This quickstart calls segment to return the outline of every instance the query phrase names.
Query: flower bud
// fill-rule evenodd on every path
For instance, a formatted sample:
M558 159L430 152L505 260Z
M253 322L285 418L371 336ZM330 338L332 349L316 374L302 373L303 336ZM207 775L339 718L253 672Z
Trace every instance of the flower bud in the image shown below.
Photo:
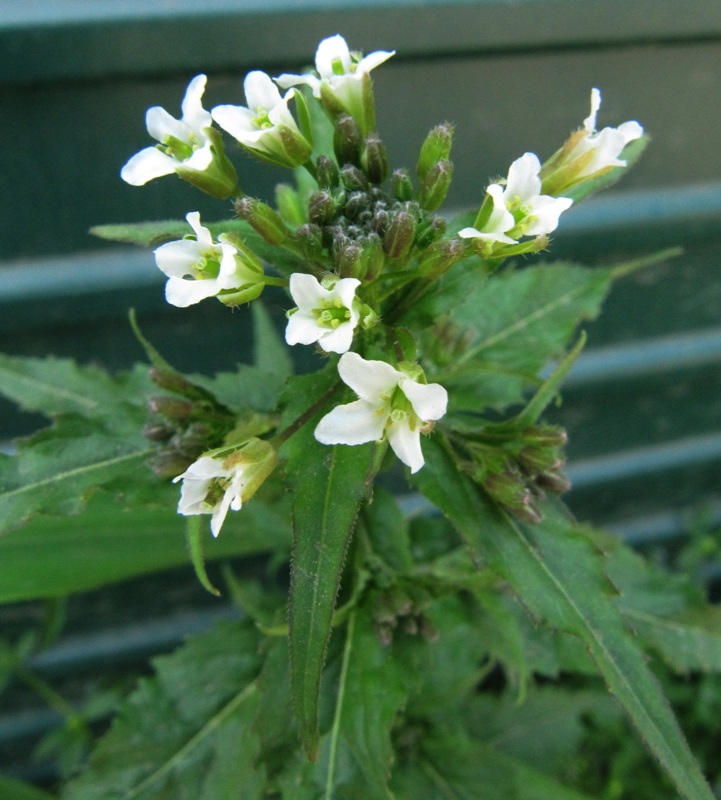
M324 155L320 155L317 159L316 166L318 184L321 189L330 190L336 188L339 183L339 172L338 167L333 160Z
M403 168L394 171L391 180L391 190L394 197L402 202L411 200L413 196L413 188L408 170Z
M363 261L364 273L366 280L374 280L381 272L383 268L385 260L382 243L379 235L375 233L371 233L362 241L363 253Z
M530 490L521 479L507 472L502 473L492 473L486 476L482 483L483 487L494 500L509 511L525 521L535 523L541 520L540 514L533 504L533 496Z
M150 441L157 442L162 442L167 441L172 437L175 432L175 429L165 424L159 424L155 425L147 425L143 430L143 436Z
M148 407L151 412L163 416L172 421L178 421L190 419L193 415L195 409L194 404L186 400L182 400L166 396L153 397L148 400Z
M447 122L432 129L427 136L421 148L416 168L416 173L420 181L424 181L428 173L437 162L448 160L451 149L454 127L451 123Z
M559 457L554 448L527 446L522 448L518 455L518 462L527 474L534 476L549 470L554 470L559 468L563 462Z
M298 228L295 234L295 238L300 246L305 257L312 261L318 259L323 251L322 230L317 224L304 224Z
M193 459L184 456L176 450L171 448L161 450L149 459L148 465L155 475L161 478L167 478L174 477L185 470L192 463Z
M383 238L383 250L390 257L397 260L405 258L409 253L412 247L414 241L416 226L416 221L412 214L405 211L399 211L393 218Z
M360 156L362 144L362 135L358 124L351 116L346 114L339 117L336 122L334 132L333 144L334 150L337 160L340 165L351 164L360 167Z
M526 427L521 433L522 438L525 443L532 445L554 447L562 447L566 445L568 439L565 429L556 426L546 425Z
M453 166L451 161L439 161L431 167L421 185L419 192L419 203L424 210L431 212L436 211L442 204L449 190L453 174Z
M418 267L419 275L429 280L435 280L444 273L465 254L465 245L462 240L455 238L435 243L427 248L422 255Z
M378 184L382 184L387 178L389 167L389 162L386 148L377 134L370 134L365 141L365 147L362 154L361 160L363 168L371 183Z
M366 192L369 188L369 183L365 174L358 168L350 164L345 164L340 171L340 178L344 187L350 191L355 191Z
M183 396L189 399L207 399L211 397L209 393L203 389L193 384L189 381L180 373L172 369L167 369L153 366L149 372L149 376L152 382L160 388Z
M447 224L446 220L438 216L434 216L429 219L422 220L418 227L416 235L416 242L418 247L422 249L430 246L444 235L447 229Z
M536 476L535 482L540 488L545 489L556 494L563 494L570 490L571 486L571 482L561 470L548 470Z
M357 278L361 279L365 277L365 265L363 259L363 255L362 248L356 244L351 244L338 251L335 261L337 271L341 278Z
M263 238L268 243L274 245L280 244L286 240L290 233L281 216L272 208L258 199L248 197L244 197L235 202L235 210L238 217L249 223Z
M370 199L365 192L354 191L350 194L344 206L344 215L351 220L355 220L365 211L369 210Z
M308 215L310 222L319 225L323 225L332 221L336 214L336 204L332 196L328 192L322 191L311 193L309 200L308 207Z

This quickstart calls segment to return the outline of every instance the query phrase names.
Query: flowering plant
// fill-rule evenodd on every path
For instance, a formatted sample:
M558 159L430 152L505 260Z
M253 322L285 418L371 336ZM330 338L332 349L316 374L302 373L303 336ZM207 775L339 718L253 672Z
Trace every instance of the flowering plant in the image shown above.
M178 121L158 107L147 111L147 129L158 144L131 157L120 173L133 186L174 174L213 197L234 202L235 218L203 225L196 210L184 222L101 227L95 233L109 239L153 245L156 265L167 276L166 299L180 308L214 299L229 307L251 304L256 336L256 363L213 378L181 375L145 338L133 316L132 323L152 365L116 379L60 362L40 366L10 361L24 388L8 394L58 418L54 432L31 441L4 464L10 489L0 509L6 527L40 512L77 511L94 488L118 492L133 507L168 498L187 522L187 539L198 578L214 594L204 558L217 541L238 541L238 551L269 554L269 565L291 564L287 606L276 581L227 576L227 585L244 613L158 663L158 674L140 685L62 797L323 798L459 797L582 798L583 784L494 744L486 717L501 704L483 698L478 688L494 677L512 705L561 672L601 676L680 795L694 800L713 797L646 660L643 649L652 647L673 665L676 641L662 615L638 618L638 599L658 577L649 565L626 568L633 556L621 543L576 522L563 504L565 431L542 418L585 343L578 323L596 315L613 279L632 267L597 269L515 260L544 251L568 208L621 176L646 144L638 122L596 130L601 93L593 88L590 116L548 160L526 152L511 164L506 176L479 188L477 209L452 219L440 213L453 177L453 125L440 123L425 137L414 170L392 169L377 126L371 73L395 53L355 54L335 35L319 43L314 69L302 75L250 73L244 83L246 105L201 106L206 76L191 79ZM252 157L293 171L296 183L278 186L275 207L247 193L216 124ZM266 290L276 292L287 312L281 337L258 299ZM294 376L290 351L315 346L316 369ZM577 711L612 713L597 691ZM46 481L53 491L24 492L22 487ZM63 440L53 462L42 446ZM682 611L700 611L690 594Z

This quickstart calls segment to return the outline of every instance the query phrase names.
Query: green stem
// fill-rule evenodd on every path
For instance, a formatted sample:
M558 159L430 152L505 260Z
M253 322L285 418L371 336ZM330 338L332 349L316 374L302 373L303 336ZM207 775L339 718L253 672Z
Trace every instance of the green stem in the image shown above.
M266 285L271 286L277 286L286 287L289 285L289 281L284 278L275 277L266 275L263 281Z
M332 800L333 783L337 754L337 748L347 675L353 639L355 623L355 611L349 615L346 639L344 646L343 657L338 689L338 695L331 734L328 768L324 799Z
M40 696L57 712L67 718L76 718L79 716L77 711L53 688L36 674L23 666L17 665L14 670L16 677L37 693Z
M279 431L270 441L273 446L278 449L311 418L315 415L320 408L343 386L342 381L337 381L325 392L304 412L286 427L283 431Z

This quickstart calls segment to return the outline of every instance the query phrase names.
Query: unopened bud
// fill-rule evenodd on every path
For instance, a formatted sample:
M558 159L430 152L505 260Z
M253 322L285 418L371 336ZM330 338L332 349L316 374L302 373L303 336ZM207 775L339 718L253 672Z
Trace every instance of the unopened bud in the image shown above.
M533 504L533 496L529 488L525 486L521 479L508 473L490 473L483 481L483 487L496 502L522 519L529 522L535 523L540 521L541 515Z
M365 147L362 154L362 165L366 174L371 182L375 184L382 184L386 179L388 175L389 165L389 160L386 148L377 134L370 134L365 141Z
M403 168L394 171L391 180L391 190L394 197L402 202L411 200L413 196L413 188L408 170Z
M159 477L166 478L174 477L184 472L195 459L186 457L174 449L168 448L158 452L149 460L148 464L153 472Z
M355 191L366 192L369 188L369 183L365 174L357 167L351 164L345 164L340 171L340 180L345 188L352 192Z
M528 446L523 448L518 455L518 461L522 468L530 475L536 475L548 470L554 470L560 467L563 463L554 448Z
M360 157L362 145L362 135L358 123L349 115L345 114L340 116L336 121L334 132L333 144L334 150L337 160L340 165L351 164L360 167Z
M416 222L414 216L405 211L400 211L393 218L383 238L383 250L390 257L397 260L405 258L410 251L413 245L416 227Z
M249 223L263 238L268 243L274 245L281 244L291 234L280 215L268 205L257 199L248 197L244 197L235 202L235 210L238 217Z
M357 278L362 279L365 277L365 273L362 248L356 244L351 244L338 252L335 261L338 274L343 278Z
M210 397L209 393L203 389L193 384L189 381L181 374L171 369L167 369L153 366L149 372L149 376L152 382L157 386L162 389L176 393L190 399L206 399Z
M153 397L148 400L148 406L150 411L163 416L172 421L186 420L192 417L194 410L194 404L188 401L165 396Z
M157 442L163 442L169 440L175 432L175 429L167 425L161 424L149 425L143 429L143 436L150 441Z
M530 445L553 447L562 447L566 445L568 439L566 431L560 427L548 425L526 427L520 434L524 442Z
M447 229L447 223L444 218L437 216L433 216L430 220L426 219L423 223L419 225L416 237L417 246L422 249L430 246L444 235Z
M435 280L444 273L465 254L465 245L462 240L455 238L433 244L424 251L418 266L418 271L421 276L429 280Z
M308 207L308 215L310 222L319 225L323 225L333 220L336 214L336 204L333 198L328 192L320 191L310 195Z
M333 189L337 187L339 183L339 171L337 166L333 160L324 155L320 155L317 159L316 163L317 181L320 188L327 190Z
M322 233L321 228L315 224L304 224L298 228L295 234L296 241L298 242L306 258L310 260L315 260L321 256L323 248Z
M453 167L452 162L446 160L438 162L431 167L424 178L419 191L419 203L424 210L431 212L436 211L442 204L449 190L453 174Z
M535 481L540 488L545 489L556 494L563 494L570 490L571 486L571 482L563 472L559 469L554 469L543 472L536 476Z
M382 243L380 237L374 233L370 233L365 239L363 243L363 259L365 278L368 280L374 280L382 271L385 260Z
M454 127L451 123L447 122L432 129L427 136L421 148L416 168L416 173L420 181L424 181L428 173L437 162L448 160L451 149Z
M370 199L365 192L355 191L350 193L344 207L344 213L347 218L351 220L356 220L363 212L368 210L370 203Z

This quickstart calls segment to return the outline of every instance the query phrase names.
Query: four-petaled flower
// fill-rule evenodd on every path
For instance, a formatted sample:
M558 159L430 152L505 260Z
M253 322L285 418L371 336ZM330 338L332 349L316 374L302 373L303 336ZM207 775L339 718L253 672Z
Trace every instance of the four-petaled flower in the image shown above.
M370 72L394 55L395 51L377 51L362 57L358 54L350 51L344 38L336 34L321 41L316 52L315 64L318 75L305 74L301 75L283 74L274 80L283 88L299 85L308 85L316 98L323 100L333 113L347 113L356 120L365 135L374 128L372 96L364 82L370 81Z
M223 105L212 108L212 118L245 148L258 157L277 165L292 168L304 164L312 154L312 144L308 142L299 129L288 107L288 103L295 95L295 90L288 91L282 98L277 87L268 75L261 71L252 71L245 77L244 88L247 106Z
M573 200L563 197L554 197L541 194L540 161L534 153L526 153L511 164L504 187L499 184L491 184L486 191L493 201L493 210L485 223L481 225L481 231L473 227L465 228L458 233L463 238L479 238L491 242L514 243L518 240L510 237L535 236L549 234L557 228L560 215L572 205Z
M195 234L195 238L187 238L166 243L154 251L156 264L169 279L166 285L166 299L170 304L180 307L186 307L209 297L216 296L228 305L235 305L255 299L264 288L262 264L247 248L242 250L227 241L214 242L209 230L200 224L200 212L190 212L185 217Z
M216 538L219 534L229 509L236 511L241 509L242 503L250 499L275 467L278 461L276 451L268 442L258 439L252 439L240 448L212 451L191 464L185 472L174 479L174 484L182 480L181 495L177 510L179 514L186 516L211 513L211 531Z
M141 186L153 179L175 173L213 195L223 198L229 197L237 188L237 177L234 169L225 156L219 134L212 129L211 113L203 108L201 99L205 89L206 76L202 74L193 78L188 86L182 104L182 118L178 121L160 106L151 107L146 113L146 126L149 133L160 144L145 148L130 158L121 171L121 178L131 185Z
M361 282L354 278L344 278L323 286L313 275L301 273L293 273L290 278L289 284L290 292L298 307L290 311L285 336L288 345L317 343L325 352L345 353L351 346L354 331L359 321L359 301L354 295Z
M358 400L335 408L321 419L315 430L315 438L321 443L330 445L337 444L357 445L380 440L386 435L395 454L415 473L425 464L420 443L420 433L430 431L433 422L443 417L446 412L448 396L446 390L438 384L424 384L415 379L422 375L417 365L401 363L398 369L382 361L365 360L355 352L347 352L339 359L338 369L340 377L358 396Z

